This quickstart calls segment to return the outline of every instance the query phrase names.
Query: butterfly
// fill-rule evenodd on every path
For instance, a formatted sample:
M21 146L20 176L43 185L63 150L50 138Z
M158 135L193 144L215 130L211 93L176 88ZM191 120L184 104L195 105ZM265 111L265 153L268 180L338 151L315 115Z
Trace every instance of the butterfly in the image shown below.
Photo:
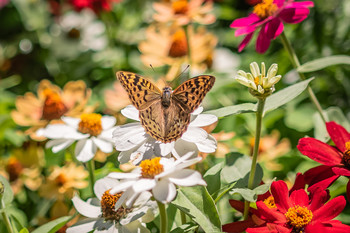
M190 122L191 114L201 103L207 92L213 87L215 80L215 76L203 75L192 78L183 83L173 91L171 87L167 86L161 90L155 85L143 77L134 73L128 72L120 71L115 74L127 92L130 100L135 107L139 110L139 117L142 125L147 133L156 140L164 143L168 143L176 140L181 137L186 130Z

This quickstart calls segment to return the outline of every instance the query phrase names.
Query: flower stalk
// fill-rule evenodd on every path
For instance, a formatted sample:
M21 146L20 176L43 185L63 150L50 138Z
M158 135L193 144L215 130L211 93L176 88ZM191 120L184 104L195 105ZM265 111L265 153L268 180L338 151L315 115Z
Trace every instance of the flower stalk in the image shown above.
M282 32L280 36L282 43L288 54L294 68L296 69L300 67L300 63L298 58L290 42L286 36L284 32ZM326 123L326 120L321 106L318 100L310 86L308 86L307 89L309 96L311 100L315 106L320 115L320 116L324 123ZM300 72L298 72L299 75L301 80L305 80L306 78L304 74Z
M158 209L159 207L160 223L160 233L167 233L167 215L166 211L165 206L162 202L158 201L157 200Z
M91 191L91 192L94 197L94 192L95 176L94 174L95 166L94 162L91 158L90 162L89 160L87 164L89 175L89 184Z
M256 129L254 146L253 151L253 155L250 173L248 183L248 189L252 189L253 187L253 183L255 175L256 169L257 159L258 155L259 147L261 132L262 121L264 109L265 102L265 98L258 98L258 103L256 115ZM250 203L249 201L245 201L244 210L244 219L247 220L249 212L249 207Z
M1 214L8 232L10 233L14 233L14 229L13 231L12 226L9 217L6 213L5 208L6 207L3 199L3 195L5 187L0 181L0 205L1 203L0 208Z

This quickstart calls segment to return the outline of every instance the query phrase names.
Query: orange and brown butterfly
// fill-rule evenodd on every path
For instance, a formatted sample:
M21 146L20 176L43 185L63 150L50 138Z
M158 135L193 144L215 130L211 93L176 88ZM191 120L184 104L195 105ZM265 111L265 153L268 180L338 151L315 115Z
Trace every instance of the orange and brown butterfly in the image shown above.
M128 72L120 71L115 74L127 92L132 103L139 111L139 117L142 125L148 134L158 141L165 143L168 143L176 140L181 137L186 130L190 122L191 114L196 108L198 108L206 94L212 87L215 81L215 77L207 75L203 75L192 78L183 83L173 91L171 87L167 86L162 89L162 91L152 83L143 77L134 73Z

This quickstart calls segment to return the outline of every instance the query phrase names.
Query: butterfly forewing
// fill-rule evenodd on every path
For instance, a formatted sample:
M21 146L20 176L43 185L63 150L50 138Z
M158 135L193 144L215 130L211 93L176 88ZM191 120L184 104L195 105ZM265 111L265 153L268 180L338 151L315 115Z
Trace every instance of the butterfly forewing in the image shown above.
M160 100L161 96L161 91L156 86L146 79L136 74L129 72L119 71L116 75L119 80L128 94L129 98L134 106L139 110L145 109L154 103L154 101Z
M207 93L212 87L213 86L215 81L215 77L207 75L202 75L204 76L198 76L186 81L186 82L182 83L179 87L175 89L173 93L173 97L176 101L180 101L182 105L186 106L188 109L189 113L193 112L196 108L198 108Z

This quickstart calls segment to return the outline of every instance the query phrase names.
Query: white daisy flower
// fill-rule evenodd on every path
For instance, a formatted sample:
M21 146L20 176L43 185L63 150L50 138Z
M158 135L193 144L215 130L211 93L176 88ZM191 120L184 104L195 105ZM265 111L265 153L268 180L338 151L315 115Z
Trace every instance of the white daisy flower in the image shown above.
M137 167L130 173L112 172L107 176L121 181L118 185L113 187L110 191L111 194L118 193L123 190L126 190L124 192L116 204L116 209L125 202L127 207L132 205L138 196L146 191L150 191L155 199L163 203L168 203L174 200L177 193L176 189L176 185L181 186L185 186L206 185L206 183L199 172L191 169L185 169L185 168L194 164L201 160L201 157L197 157L193 159L188 159L194 154L188 153L175 161L174 158L157 157L152 159L143 160L138 167Z
M133 164L139 164L142 160L149 159L153 156L166 156L172 154L174 157L179 158L189 152L193 152L194 155L197 155L199 151L206 153L210 153L215 152L217 145L215 138L207 133L206 131L200 128L201 127L209 125L217 121L217 116L210 114L200 114L204 109L200 107L191 114L191 121L185 133L176 141L169 143L163 143L153 138L148 134L146 132L140 122L131 123L121 126L117 126L116 130L113 133L113 142L114 140L116 150L121 151L118 158L119 162L123 164L132 161ZM120 112L127 117L134 120L139 121L139 112L134 106L129 105Z
M79 213L87 218L77 223L66 230L67 233L82 233L94 230L94 232L115 233L130 233L132 232L147 233L151 232L146 228L145 223L152 221L154 218L154 211L156 210L157 206L155 202L150 200L150 194L146 192L140 195L136 200L133 207L128 208L124 207L115 208L115 204L122 194L110 194L109 190L114 186L118 186L119 182L116 180L108 178L104 178L97 181L94 186L94 190L97 198L88 199L86 202L82 200L77 196L72 199L74 206Z
M117 119L111 116L102 116L99 114L91 113L89 114L82 114L80 118L66 117L61 118L64 124L50 124L46 127L37 131L37 135L43 136L51 140L47 142L46 146L47 148L52 147L52 151L56 153L68 147L76 141L77 141L75 149L75 155L78 160L82 162L87 162L93 158L98 148L103 152L108 153L113 151L112 133L116 128L115 124Z
M274 85L280 80L282 76L280 75L276 75L276 74L278 70L278 65L276 64L272 64L266 74L266 70L264 62L261 63L261 74L258 64L255 62L251 62L250 67L251 73L247 73L242 70L238 70L238 75L235 76L235 79L240 83L250 88L255 92L256 92L261 95L266 94L271 94L275 89L274 90Z

